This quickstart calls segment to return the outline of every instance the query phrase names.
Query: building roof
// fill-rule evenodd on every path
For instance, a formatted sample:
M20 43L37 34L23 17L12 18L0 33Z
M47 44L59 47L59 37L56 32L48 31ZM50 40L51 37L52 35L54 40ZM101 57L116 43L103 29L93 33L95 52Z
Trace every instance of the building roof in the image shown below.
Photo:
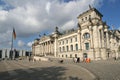
M102 17L104 16L95 8L90 8L90 9L84 12L77 17L78 18L89 12L94 11L99 15Z

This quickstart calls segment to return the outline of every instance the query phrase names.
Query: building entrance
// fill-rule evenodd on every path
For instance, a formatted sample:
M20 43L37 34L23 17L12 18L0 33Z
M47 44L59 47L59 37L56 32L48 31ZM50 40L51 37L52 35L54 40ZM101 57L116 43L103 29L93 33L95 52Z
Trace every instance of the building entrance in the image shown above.
M83 53L83 57L84 59L88 57L87 53Z

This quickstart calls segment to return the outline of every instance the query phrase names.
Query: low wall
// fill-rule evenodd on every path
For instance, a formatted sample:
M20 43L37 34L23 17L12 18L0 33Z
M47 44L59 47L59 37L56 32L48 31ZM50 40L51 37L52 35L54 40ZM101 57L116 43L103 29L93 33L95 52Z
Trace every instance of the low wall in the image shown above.
M34 56L33 59L33 61L48 61L50 59L43 57Z

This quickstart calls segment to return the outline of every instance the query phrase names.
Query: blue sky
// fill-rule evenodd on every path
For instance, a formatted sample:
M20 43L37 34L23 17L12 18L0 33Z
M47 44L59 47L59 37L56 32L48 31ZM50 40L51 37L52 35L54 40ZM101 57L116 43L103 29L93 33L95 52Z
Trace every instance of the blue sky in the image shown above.
M120 0L113 0L110 2L106 0L104 0L103 4L104 5L100 7L99 10L103 15L103 20L105 20L109 26L114 26L116 30L117 29L120 27L120 17L119 19L120 15L120 9L119 11L120 7Z
M114 25L115 29L120 29L120 9L120 4L119 6L120 0L0 0L0 48L10 48L11 42L11 36L13 27L14 27L16 32L17 36L16 40L14 40L14 47L18 49L31 49L31 44L32 44L34 39L39 38L39 34L43 35L44 33L48 34L52 33L52 32L56 26L58 26L60 30L64 30L74 28L76 27L78 21L77 20L77 16L90 8L87 6L90 4L92 6L98 9L103 15L103 21L106 21L107 23L110 27Z

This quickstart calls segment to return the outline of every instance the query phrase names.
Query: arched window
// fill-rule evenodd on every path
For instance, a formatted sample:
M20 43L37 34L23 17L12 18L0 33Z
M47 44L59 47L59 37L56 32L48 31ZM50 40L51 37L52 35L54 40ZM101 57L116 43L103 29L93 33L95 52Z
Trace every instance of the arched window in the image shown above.
M76 59L77 58L77 54L75 54Z
M88 33L86 33L82 36L84 36L84 39L86 39L90 38L90 34Z
M78 51L78 44L76 44L75 47L76 47L76 51Z
M71 51L73 51L73 45L71 45Z
M61 51L61 46L59 49L60 53Z
M63 45L63 53L65 51L65 47Z
M67 59L67 54L66 57Z

